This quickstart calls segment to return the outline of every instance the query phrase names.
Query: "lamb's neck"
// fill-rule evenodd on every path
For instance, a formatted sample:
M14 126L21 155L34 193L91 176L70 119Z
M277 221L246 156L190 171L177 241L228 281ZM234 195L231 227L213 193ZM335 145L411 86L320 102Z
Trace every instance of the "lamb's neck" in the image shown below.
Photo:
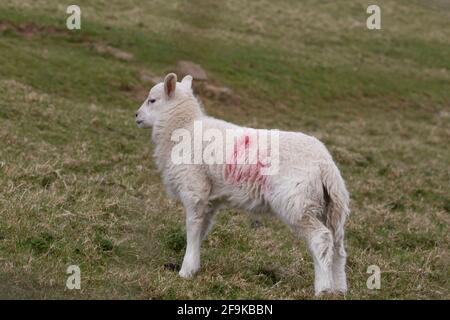
M193 125L194 121L201 119L204 115L200 106L196 99L192 97L180 102L166 111L157 122L153 128L152 138L155 145L155 149L154 156L158 167L161 171L165 167L170 158L172 148L175 143L171 139L174 130L185 128L189 130Z

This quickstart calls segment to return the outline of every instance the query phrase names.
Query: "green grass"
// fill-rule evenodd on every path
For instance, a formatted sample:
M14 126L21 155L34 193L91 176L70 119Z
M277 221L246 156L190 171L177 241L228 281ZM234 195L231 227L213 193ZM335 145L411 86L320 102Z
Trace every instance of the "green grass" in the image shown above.
M65 31L65 8L55 0L15 1L0 4L0 21L58 27L62 32L34 34L31 38L10 30L0 32L0 298L142 298L146 299L211 298L313 299L313 265L304 244L277 220L264 219L262 227L253 230L247 215L229 210L222 213L202 249L202 270L194 281L182 280L168 265L181 265L185 244L183 208L167 198L151 157L150 132L136 129L133 116L141 102L138 92L148 88L138 76L144 70L158 75L172 70L178 60L191 60L204 66L213 82L231 87L241 102L233 105L202 97L207 113L243 125L302 131L324 140L340 167L352 196L352 211L347 227L349 299L450 299L449 284L450 142L450 7L440 0L382 2L382 31L370 31L365 28L366 2L306 1L255 2L181 1L77 1L82 10L82 30ZM92 43L105 43L134 54L133 61L124 61L107 54L98 54L92 47ZM67 267L73 263L81 267L81 291L65 289ZM382 270L381 290L367 290L367 266L378 265Z

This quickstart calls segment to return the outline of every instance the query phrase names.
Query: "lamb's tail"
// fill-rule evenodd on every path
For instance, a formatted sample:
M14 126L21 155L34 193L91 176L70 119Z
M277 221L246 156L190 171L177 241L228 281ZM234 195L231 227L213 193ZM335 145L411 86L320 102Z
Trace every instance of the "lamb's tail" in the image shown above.
M345 185L345 183L336 165L332 162L324 164L322 164L321 169L322 182L324 189L324 198L326 203L325 220L326 225L333 234L335 243L342 240L344 236L344 226L346 219L350 212L349 207L349 195Z

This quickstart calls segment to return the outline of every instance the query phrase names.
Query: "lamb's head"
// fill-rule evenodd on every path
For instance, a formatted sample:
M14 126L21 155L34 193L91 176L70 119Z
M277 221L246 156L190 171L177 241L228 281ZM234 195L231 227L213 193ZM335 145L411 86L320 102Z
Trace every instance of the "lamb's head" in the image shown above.
M139 128L151 128L164 111L176 105L193 96L192 89L192 76L188 75L183 78L181 82L177 82L177 76L173 72L165 76L164 82L159 83L152 87L147 98L135 114L135 120Z

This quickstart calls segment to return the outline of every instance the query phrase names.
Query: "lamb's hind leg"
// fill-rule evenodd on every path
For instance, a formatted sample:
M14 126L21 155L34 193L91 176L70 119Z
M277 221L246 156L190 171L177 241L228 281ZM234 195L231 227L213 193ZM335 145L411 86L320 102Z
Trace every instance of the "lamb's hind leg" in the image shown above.
M333 288L332 266L333 262L333 239L331 231L313 215L305 213L300 220L297 227L301 237L303 237L306 241L314 261L315 277L315 294L318 295L325 292L331 292Z
M335 239L334 249L333 264L332 268L333 276L333 285L334 285L333 289L335 292L346 293L347 289L347 285L345 269L346 261L346 252L344 246L344 236L342 231L342 235L337 235Z
M201 229L201 239L204 240L207 236L211 229L214 223L214 219L218 209L218 208L219 207L212 203L211 203L206 207L204 216Z

